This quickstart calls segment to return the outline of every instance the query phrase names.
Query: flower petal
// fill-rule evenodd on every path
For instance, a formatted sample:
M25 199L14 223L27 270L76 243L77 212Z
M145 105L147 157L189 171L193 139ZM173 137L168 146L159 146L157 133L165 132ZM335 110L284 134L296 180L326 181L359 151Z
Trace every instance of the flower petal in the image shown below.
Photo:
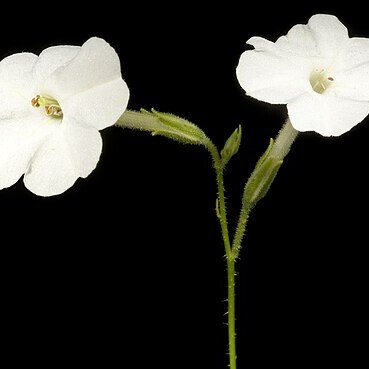
M45 83L45 88L52 92L52 96L59 101L99 85L121 78L120 63L119 58L116 52L107 42L102 39L94 37L85 42L75 57L63 67L56 70Z
M347 47L334 67L333 76L335 81L330 92L343 97L358 100L369 100L369 39L359 38L353 38L348 41Z
M40 146L34 155L26 173L25 172L24 181L25 185L29 190L37 195L44 196L50 196L62 193L74 184L78 177L77 171L70 156L68 144L61 126L54 126L54 130L47 140Z
M72 120L66 121L64 119L62 123L66 125L66 140L68 141L70 153L72 159L75 167L80 177L85 178L95 169L100 157L102 150L102 141L101 134L95 129L82 127Z
M292 124L295 129L302 132L307 131L314 131L324 136L338 136L348 131L363 120L369 113L369 102L349 100L328 95L311 92L303 95L287 105L289 116Z
M115 124L118 119L123 113L127 107L129 95L129 91L125 82L121 79L117 79L97 86L75 95L74 95L67 99L59 101L65 116L86 127L94 127L99 130Z
M73 59L77 55L81 48L77 46L56 46L54 47L50 47L42 51L38 58L37 62L35 64L33 69L33 73L35 78L36 84L42 89L44 81L53 73L59 68L64 66ZM39 91L39 93L44 93L44 91Z
M318 14L311 17L308 23L308 26L310 29L316 42L316 46L321 56L328 58L333 58L337 56L344 46L349 39L348 32L347 28L338 20L338 18L332 15L322 14Z
M275 44L258 37L253 37L247 42L255 46L255 50L245 51L241 56L236 72L240 84L247 94L257 99L267 102L277 104L284 104L295 98L310 89L309 76L311 68L309 61L305 63L301 63L300 57L295 59L289 54L277 48Z
M96 166L101 152L102 146L101 138L99 132L95 130L86 129L73 125L73 122L69 122L63 121L57 126L47 140L39 148L35 154L24 178L25 186L34 193L41 196L50 196L59 194L65 191L72 186L79 177L86 177Z
M326 59L331 59L336 57L342 49L342 48L349 39L347 29L335 16L322 14L318 14L311 17L307 25L298 24L292 27L286 36L281 36L276 42L276 46L286 52L296 55Z
M285 36L281 36L276 42L275 45L289 54L302 56L305 57L321 57L317 46L317 42L311 29L308 25L299 24L292 27Z
M8 187L16 183L25 172L33 155L40 144L44 141L48 134L51 125L46 120L38 119L31 115L18 118L6 119L0 120L0 189Z
M31 53L18 53L7 57L0 61L0 89L4 94L8 92L13 94L16 99L21 98L29 100L29 105L31 107L30 100L34 94L34 84L32 70L37 60L37 56ZM0 105L0 110L7 108L9 103L12 104L12 98L6 98Z

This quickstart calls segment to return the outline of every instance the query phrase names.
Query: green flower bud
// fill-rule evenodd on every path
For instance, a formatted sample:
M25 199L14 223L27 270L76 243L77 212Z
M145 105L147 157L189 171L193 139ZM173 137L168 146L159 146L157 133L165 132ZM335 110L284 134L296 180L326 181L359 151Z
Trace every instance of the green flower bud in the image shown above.
M227 140L221 152L221 158L223 167L227 164L230 159L238 152L240 146L242 133L242 129L240 125L239 126L231 135Z

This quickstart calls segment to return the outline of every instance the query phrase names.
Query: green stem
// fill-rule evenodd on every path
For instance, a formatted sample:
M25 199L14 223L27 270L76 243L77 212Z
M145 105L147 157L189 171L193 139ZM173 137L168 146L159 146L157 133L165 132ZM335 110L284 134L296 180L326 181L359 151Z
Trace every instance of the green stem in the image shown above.
M208 140L205 145L211 154L213 159L213 163L216 174L218 193L218 215L225 249L227 264L227 280L228 286L227 290L228 298L228 311L227 315L228 319L228 332L229 354L229 369L236 369L236 342L235 319L235 258L234 258L230 242L227 218L225 195L224 182L224 166L222 165L221 158L217 149L213 143L209 140Z
M246 229L247 222L251 208L248 203L244 202L241 208L241 209L237 226L234 238L232 245L232 255L234 259L237 259L240 251L242 242Z
M219 210L218 214L220 223L225 250L227 259L231 254L231 245L229 237L228 225L227 220L226 203L225 198L224 179L223 168L220 156L218 151L214 144L208 139L205 144L211 155L213 160L213 164L216 174L217 187L219 204L218 208Z
M228 290L228 328L229 350L229 365L230 369L236 369L236 357L237 359L236 350L236 341L235 318L235 259L231 256L227 258L227 268Z

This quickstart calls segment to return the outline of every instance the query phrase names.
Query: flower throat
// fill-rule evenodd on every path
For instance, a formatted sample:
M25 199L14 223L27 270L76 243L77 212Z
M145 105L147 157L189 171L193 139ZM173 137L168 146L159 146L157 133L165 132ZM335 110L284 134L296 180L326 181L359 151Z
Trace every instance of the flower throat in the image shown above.
M322 70L314 70L314 71L311 75L309 80L312 88L316 93L322 94L327 90L334 80L334 78L330 76L327 76L324 69L320 69Z

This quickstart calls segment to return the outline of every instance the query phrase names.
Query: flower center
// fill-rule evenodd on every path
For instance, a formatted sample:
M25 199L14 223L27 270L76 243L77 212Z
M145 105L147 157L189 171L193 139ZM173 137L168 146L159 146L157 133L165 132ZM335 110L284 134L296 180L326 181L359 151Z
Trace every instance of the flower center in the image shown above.
M319 70L317 69L315 70L314 70L310 77L310 83L314 91L320 94L323 94L330 86L334 80L334 78L330 76L327 76L327 75L324 69Z
M37 108L41 106L43 106L47 115L52 117L61 119L63 117L63 113L61 108L57 100L49 96L45 96L37 95L31 101L32 106Z

